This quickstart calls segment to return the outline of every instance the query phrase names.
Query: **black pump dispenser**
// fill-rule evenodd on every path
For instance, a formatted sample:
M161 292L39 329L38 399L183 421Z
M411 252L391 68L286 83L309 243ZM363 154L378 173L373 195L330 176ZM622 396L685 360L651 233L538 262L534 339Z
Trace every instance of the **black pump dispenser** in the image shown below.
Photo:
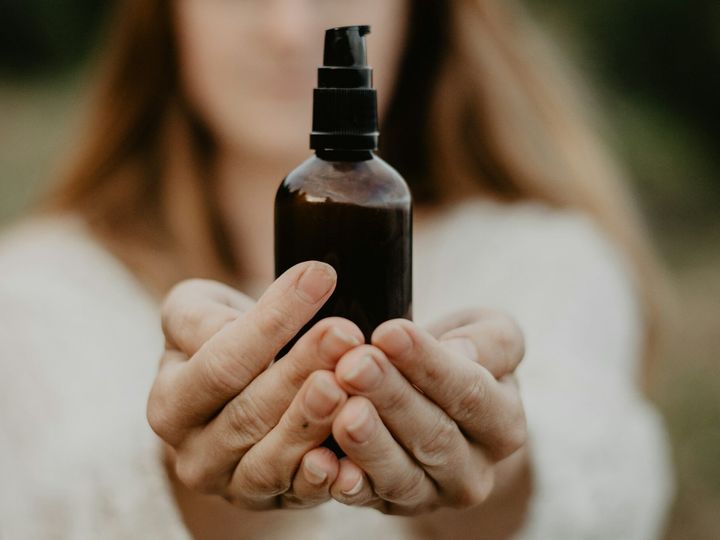
M365 36L370 32L370 27L365 25L333 28L326 31L325 37L323 65L318 70L318 86L314 91L313 116L313 126L310 138L310 148L317 150L376 150L378 146L377 94L372 85L372 70L367 64L367 57Z
M276 359L284 357L304 334L320 321L330 317L342 317L355 323L368 344L375 329L386 320L397 318L412 319L412 196L407 184L400 174L374 152L378 142L376 92L372 87L372 71L366 60L365 35L371 30L367 25L328 29L325 35L324 65L318 69L318 89L314 92L314 113L311 146L316 151L284 178L276 193L274 211L275 277L301 262L311 260L322 261L334 267L338 277L335 289L319 310L277 354ZM340 456L345 454L331 435L324 444Z

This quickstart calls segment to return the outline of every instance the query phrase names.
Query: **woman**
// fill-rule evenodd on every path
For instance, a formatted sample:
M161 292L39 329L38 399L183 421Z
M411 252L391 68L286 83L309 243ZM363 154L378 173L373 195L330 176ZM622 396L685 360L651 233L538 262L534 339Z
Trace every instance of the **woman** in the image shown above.
M229 2L218 0L127 0L121 4L112 47L85 139L70 170L38 216L5 235L0 254L2 435L0 533L7 537L292 538L654 538L660 533L670 493L667 445L660 420L637 387L656 316L652 262L615 170L579 113L576 100L546 47L519 11L493 0L280 0ZM353 322L335 318L319 322L277 365L268 360L331 294L337 277L329 266L307 261L272 281L272 200L281 177L306 157L310 99L324 28L356 23L372 24L371 52L383 121L381 152L408 179L416 201L414 322L388 321L363 345ZM340 461L320 444L331 431L348 455Z

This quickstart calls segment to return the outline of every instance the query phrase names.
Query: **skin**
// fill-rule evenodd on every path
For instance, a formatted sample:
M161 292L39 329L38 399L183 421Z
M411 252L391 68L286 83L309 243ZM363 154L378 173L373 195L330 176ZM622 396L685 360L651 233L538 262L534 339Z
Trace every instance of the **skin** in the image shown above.
M161 311L167 347L148 402L148 419L153 429L171 448L176 477L192 491L219 496L245 511L311 507L333 498L348 505L371 506L387 514L416 515L440 508L469 509L485 503L493 491L498 464L525 447L526 431L522 404L513 373L524 355L522 334L510 318L489 312L470 312L445 320L428 331L405 319L391 320L376 328L370 344L362 344L362 334L353 322L340 318L327 318L314 325L279 362L272 362L280 349L309 321L333 292L337 277L332 267L314 260L298 264L279 277L257 301L219 283L197 280L180 283L168 296ZM331 432L348 456L340 459L320 445Z
M161 308L166 349L148 401L147 416L154 431L166 442L168 475L186 524L196 538L271 536L273 532L292 525L301 514L283 509L310 508L333 498L347 505L370 506L388 514L412 516L418 536L458 538L471 526L489 538L505 538L521 524L530 489L524 413L513 373L523 356L523 337L516 324L508 317L480 309L446 316L426 329L406 320L389 321L377 328L368 345L354 322L339 318L324 319L309 330L280 362L272 363L277 353L331 295L338 277L330 266L309 260L272 279L272 202L280 179L308 155L307 140L311 110L311 92L325 28L355 23L372 23L369 57L375 69L381 115L387 105L402 49L408 3L404 0L177 0L175 13L183 88L188 100L215 134L219 147L215 169L218 205L239 259L243 261L241 292L211 281L191 280L175 286ZM331 432L348 456L340 460L321 444ZM426 210L415 209L416 228L424 227Z
M330 27L369 23L372 27L368 45L368 62L374 69L374 84L378 91L380 114L386 109L405 38L408 0L176 0L175 11L183 87L187 96L213 130L225 152L244 157L289 160L296 163L307 155L309 126L312 115L312 90L316 84L317 68L321 64L325 29Z

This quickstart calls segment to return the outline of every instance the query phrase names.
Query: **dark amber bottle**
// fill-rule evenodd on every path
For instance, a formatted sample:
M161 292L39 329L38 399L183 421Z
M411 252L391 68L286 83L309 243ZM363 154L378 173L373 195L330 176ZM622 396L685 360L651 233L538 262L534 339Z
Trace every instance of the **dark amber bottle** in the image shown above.
M277 193L275 205L275 270L278 275L297 263L307 260L320 260L333 266L339 275L336 290L308 326L327 316L341 316L349 319L358 325L368 341L374 329L385 320L401 317L412 318L412 284L412 216L411 197L407 185L397 172L370 151L352 152L319 151L317 156L312 157L287 176Z
M283 355L303 333L319 320L331 316L345 317L357 324L368 342L374 329L389 318L412 318L412 200L409 188L399 173L375 154L378 143L376 92L372 87L372 71L366 64L365 35L370 31L366 25L328 29L325 38L324 65L319 69L318 86L315 90L311 147L316 153L285 177L277 192L275 203L275 276L301 261L318 260L332 265L338 273L337 288L320 311L279 355Z

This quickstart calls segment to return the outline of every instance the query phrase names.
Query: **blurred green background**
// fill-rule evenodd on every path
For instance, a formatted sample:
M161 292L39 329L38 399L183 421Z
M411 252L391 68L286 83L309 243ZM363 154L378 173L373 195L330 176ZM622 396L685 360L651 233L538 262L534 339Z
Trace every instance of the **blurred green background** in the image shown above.
M673 335L652 369L652 396L666 416L673 440L679 491L667 534L668 539L720 539L720 322L720 116L720 2L716 0L527 0L527 5L584 74L602 106L600 113L608 127L608 140L631 173L633 187L673 281L678 302ZM0 36L0 224L16 218L49 179L69 145L83 105L88 63L106 23L108 3L97 0L0 0L4 28Z

